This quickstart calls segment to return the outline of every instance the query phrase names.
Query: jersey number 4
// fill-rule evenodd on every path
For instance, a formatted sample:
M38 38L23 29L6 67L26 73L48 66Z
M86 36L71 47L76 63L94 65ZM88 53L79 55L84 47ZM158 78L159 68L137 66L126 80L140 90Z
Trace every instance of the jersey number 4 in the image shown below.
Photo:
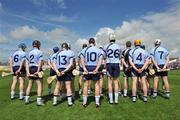
M136 60L139 60L141 63L142 59L142 53L141 53L137 56Z

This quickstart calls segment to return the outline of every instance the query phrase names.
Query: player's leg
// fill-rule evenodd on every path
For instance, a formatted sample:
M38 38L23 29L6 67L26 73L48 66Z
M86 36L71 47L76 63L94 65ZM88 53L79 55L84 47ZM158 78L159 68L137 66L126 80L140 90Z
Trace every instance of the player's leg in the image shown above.
M113 71L114 69L113 73L112 78L113 76L114 84L114 95L115 99L114 100L117 105L119 96L120 84L119 79L120 71L119 64L114 64L113 67Z
M124 82L123 87L124 85L123 89L124 88L123 92L123 96L126 97L127 97L128 87L128 77L126 76L124 76Z
M89 82L88 85L88 95L90 95L92 93L91 88L91 80L87 81Z
M13 80L11 86L11 99L13 100L15 97L15 93L17 81L17 76L13 75Z
M61 81L57 80L54 91L53 95L54 93L53 101L53 105L56 106L57 104L59 93L60 87L61 85Z
M112 85L113 81L112 77L108 77L108 87L109 99L109 103L112 104L113 102L113 89Z
M43 84L42 79L38 79L36 80L37 86L37 105L41 105L39 106L44 105L42 98Z
M75 99L75 86L74 85L75 77L73 75L71 82L71 86L72 98L74 102ZM66 87L66 89L67 89L67 88ZM67 94L67 96L68 96L68 95Z
M157 97L158 88L158 84L159 80L158 81L158 76L155 76L154 78L153 89L153 93L152 97L155 98Z
M103 75L101 73L100 78L100 82L99 80L100 88L100 96L103 96L102 89L103 91Z
M119 90L119 80L120 79L116 78L114 80L114 93L115 99L114 100L116 104L118 103L119 93L118 94Z
M79 95L83 94L82 93L82 85L83 75L80 75L79 78L78 86L79 88Z
M151 94L151 88L150 83L150 79L147 75L146 78L146 84L149 97Z
M23 77L19 77L18 80L19 78L19 92L20 90L19 95L19 99L22 100L24 99L24 81Z
M168 78L167 76L164 76L162 77L165 89L165 97L169 99L170 97L170 89L169 85Z
M147 87L146 80L146 76L142 76L141 80L143 92L144 93L143 97L143 101L146 102L147 102Z
M65 81L65 84L67 92L68 106L72 106L73 105L72 100L72 81L68 80L69 81Z
M137 76L133 76L132 79L132 101L135 102L136 102L137 96Z
M95 80L94 82L95 86L95 101L96 107L99 107L100 105L100 81L99 80Z
M83 106L86 107L87 106L88 92L89 84L89 80L85 80L84 82L83 95Z
M26 91L25 102L27 105L29 103L30 93L31 92L34 81L34 80L29 79L28 84Z

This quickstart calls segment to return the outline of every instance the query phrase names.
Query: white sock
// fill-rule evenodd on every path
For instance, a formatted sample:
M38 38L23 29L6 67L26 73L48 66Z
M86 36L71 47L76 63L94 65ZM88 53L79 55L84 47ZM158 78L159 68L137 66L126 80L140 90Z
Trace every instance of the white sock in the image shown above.
M53 99L53 104L57 104L58 97L56 96L54 96Z
M83 105L87 104L87 101L88 97L87 96L83 96Z
M113 93L111 92L109 92L109 100L112 101L113 101Z
M37 97L37 103L40 103L42 99L41 97Z
M24 92L19 92L19 98L22 99L23 99L24 95Z
M115 101L117 104L118 100L119 94L115 92L114 94L115 96Z
M11 98L14 98L15 96L15 91L11 91Z
M153 96L157 96L157 91L153 91Z
M68 100L68 104L70 105L74 104L72 102L72 96L68 96L67 98Z
M30 97L31 96L25 96L25 102L28 102Z
M127 89L124 89L124 95L127 95Z
M99 100L100 102L100 96L95 96L95 101L96 105L100 105Z

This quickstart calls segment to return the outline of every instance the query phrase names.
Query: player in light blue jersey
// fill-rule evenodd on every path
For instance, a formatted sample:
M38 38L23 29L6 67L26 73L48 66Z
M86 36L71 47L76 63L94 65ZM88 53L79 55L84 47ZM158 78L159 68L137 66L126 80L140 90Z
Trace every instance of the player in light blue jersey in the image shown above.
M73 65L73 60L74 54L70 51L68 49L68 45L67 43L63 43L61 46L62 50L57 54L56 59L53 63L53 66L57 75L57 81L56 86L54 91L53 104L55 107L57 104L59 94L59 90L62 82L65 82L65 85L67 92L68 106L72 106L73 105L72 98L72 90L71 83L72 81L71 68Z
M147 102L147 90L146 79L145 70L149 62L149 56L147 52L139 46L141 46L141 41L140 39L136 39L134 42L135 48L130 51L129 56L130 54L129 59L129 61L133 69L132 70L132 101L135 102L136 102L137 96L137 83L139 78L141 82L139 83L142 83L142 88L144 93L143 100L145 102Z
M153 96L151 97L155 98L157 97L158 85L158 77L161 77L162 78L165 89L165 95L164 93L165 97L166 98L170 99L170 92L168 78L168 74L167 69L166 71L169 61L169 53L165 48L161 47L161 41L160 39L156 39L154 45L155 43L155 47L152 49L150 53L151 53L152 63L153 61L154 67L156 72L155 73L154 81Z
M48 60L48 64L50 68L50 78L49 76L47 80L48 86L48 94L51 95L51 86L54 79L56 79L55 75L56 77L56 72L54 70L52 63L56 58L56 56L59 51L59 47L54 47L53 50L53 54L49 56Z
M114 34L110 34L109 38L110 42L110 43L105 46L104 49L104 50L106 54L106 66L107 70L108 74L107 72L109 78L108 81L108 89L109 99L109 103L111 104L115 102L117 104L118 104L118 100L119 94L118 95L119 89L119 83L120 67L119 65L120 63L121 49L119 45L115 43L116 39L115 41L115 36ZM114 98L115 98L113 101L113 86L112 88L113 83L114 81Z
M24 99L24 79L26 72L25 67L26 57L25 48L26 50L26 45L23 43L22 43L18 45L19 50L18 50L15 52L13 54L10 58L9 62L10 62L11 73L13 74L13 81L11 87L11 99L13 100L15 97L15 92L17 83L19 80L19 99L22 100Z
M100 50L100 49L95 46L95 40L94 38L90 38L89 41L89 46L87 48L83 49L82 53L80 57L81 57L81 63L85 74L86 72L86 75L84 75L84 81L85 79L84 83L83 98L83 107L87 107L88 92L89 82L91 80L93 80L95 85L95 103L96 107L99 107L100 105L100 90L99 92L100 86L99 87L100 73L99 75L98 71L101 65L102 61L102 54ZM89 72L93 72L93 74L89 74Z
M30 96L30 92L31 92L34 81L36 81L37 85L37 105L40 106L44 105L42 98L43 85L42 80L43 82L43 79L38 77L34 78L35 77L30 77L30 75L38 75L39 72L42 71L43 61L43 56L41 51L40 50L41 43L37 40L34 40L32 44L33 48L34 49L30 51L28 55L27 62L28 60L27 65L27 70L26 68L27 76L28 78L29 76L28 86L26 92L25 100L25 104L27 104L31 101L29 101Z
M82 53L83 49L85 49L87 46L87 44L83 44L82 46L82 50L78 53L78 59L77 59L79 67L79 71L83 72L83 68L81 64L81 59L80 55L84 53ZM82 85L83 75L80 75L79 78L78 86L79 88L79 93L78 91L79 95L79 97L82 93Z

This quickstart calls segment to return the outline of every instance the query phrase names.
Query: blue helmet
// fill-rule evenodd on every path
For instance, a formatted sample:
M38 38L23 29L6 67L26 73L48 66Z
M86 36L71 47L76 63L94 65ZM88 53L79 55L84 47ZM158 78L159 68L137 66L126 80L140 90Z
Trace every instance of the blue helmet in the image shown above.
M22 48L20 49L24 50L26 49L26 45L24 43L20 43L18 46L18 48Z
M54 54L55 53L59 51L59 47L54 47L53 50Z
M145 50L145 45L141 45L140 47Z

